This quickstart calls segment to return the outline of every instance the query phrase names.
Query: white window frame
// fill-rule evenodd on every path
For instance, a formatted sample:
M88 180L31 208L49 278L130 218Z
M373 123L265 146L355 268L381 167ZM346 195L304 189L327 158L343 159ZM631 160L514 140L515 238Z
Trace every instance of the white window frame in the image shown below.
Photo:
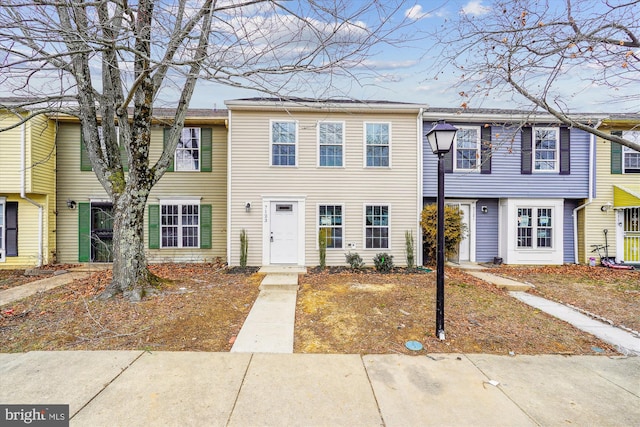
M516 229L515 236L516 240L515 247L518 250L551 250L555 249L554 244L556 230L557 230L555 214L555 208L552 206L526 206L522 205L516 207ZM531 209L532 213L531 217L528 220L528 224L527 228L531 228L531 246L520 246L518 240L519 219L517 213L519 209ZM552 234L548 237L542 237L549 239L551 243L550 246L538 246L538 233L539 229L550 229ZM549 226L539 225L538 221L540 217L540 210L544 209L550 211L549 219L552 224Z
M346 126L344 121L319 121L317 127L318 155L317 166L323 168L345 168L345 130ZM322 165L321 158L321 153L322 147L341 147L341 157L340 159L341 165ZM341 125L340 143L323 143L321 139L321 130L323 125L337 125Z
M363 248L366 250L391 250L391 205L387 203L365 203L363 206ZM372 247L367 247L367 228L378 229L387 228L387 246L378 248ZM367 207L387 207L387 223L385 226L367 225Z
M298 146L299 136L298 121L294 120L281 120L273 119L270 120L269 133L269 158L270 166L277 167L289 167L289 168L298 166L298 155L299 151ZM274 142L274 138L273 127L275 123L290 123L294 124L295 139L293 143ZM294 147L294 157L295 155L294 165L288 165L274 164L274 159L273 146L275 145L285 145Z
M559 160L560 148L560 129L556 127L534 127L532 131L532 171L535 173L557 173L559 170L560 158ZM537 133L539 131L553 131L555 134L555 150L541 149L536 149ZM554 160L540 160L540 162L548 162L552 161L554 165L554 169L537 169L536 151L550 152L554 152Z
M5 252L5 248L6 242L5 244L6 236L5 230L6 220L6 212L5 208L6 204L6 198L0 196L0 262L4 263L6 259Z
M478 126L458 126L458 131L453 149L453 165L454 171L469 172L479 172L481 164L481 128ZM464 168L458 167L458 137L462 134L460 130L476 130L476 149L475 147L476 155L476 166L472 168ZM464 148L469 150L471 148Z
M343 204L339 203L318 203L317 207L316 236L316 246L318 244L320 233L321 228L326 228L333 229L340 228L342 231L342 243L340 247L328 247L327 245L327 250L331 251L334 250L344 250L345 234L345 209ZM339 226L331 225L327 225L324 227L320 224L321 220L320 213L320 208L323 206L341 207L341 223Z
M622 146L622 167L623 173L635 174L639 173L635 171L636 170L640 170L640 152L632 149L626 146ZM623 131L622 137L626 139L631 140L640 144L640 131ZM638 166L633 167L627 167L626 164L628 155L637 155ZM630 171L633 169L634 171ZM629 171L626 170L629 169Z
M363 164L365 168L381 168L386 169L392 167L392 122L364 122L363 127ZM386 125L388 129L388 139L387 144L367 144L368 135L367 126L369 125ZM388 147L388 165L377 166L373 165L368 165L368 159L367 150L369 146L374 147Z
M183 127L178 144L174 153L174 171L179 172L198 172L201 170L202 160L202 129L199 127ZM180 152L191 152L196 150L198 154L197 163L197 168L191 167L189 168L183 167L181 162L178 157ZM189 147L179 147L180 143L185 137L185 133L191 133L192 130L196 130L198 147L197 148ZM192 139L192 135L188 135L188 139ZM193 164L193 160L191 160L191 164Z
M201 218L200 199L165 199L160 201L159 215L160 239L160 249L199 249L201 244L200 237ZM163 232L164 228L169 227L163 224L163 207L167 206L177 206L178 211L177 215L178 219L178 224L176 225L178 234L177 239L177 246L168 246L164 244ZM184 206L198 206L198 215L197 213L198 222L196 229L195 237L197 240L197 245L191 246L183 246L183 232L186 227L193 227L193 224L182 224L183 219L182 208Z

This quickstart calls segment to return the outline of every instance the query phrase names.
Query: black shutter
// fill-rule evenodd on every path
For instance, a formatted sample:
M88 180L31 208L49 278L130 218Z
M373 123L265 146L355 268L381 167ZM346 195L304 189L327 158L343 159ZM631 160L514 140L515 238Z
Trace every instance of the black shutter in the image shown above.
M491 126L487 126L481 128L481 174L491 174L492 149L491 142Z
M570 129L566 127L561 127L560 130L560 175L570 175Z
M455 150L455 139L451 149L444 155L444 165L445 173L452 173L453 171L453 150Z
M521 174L532 174L532 127L523 127L521 134Z
M6 256L18 256L18 202L7 202L5 210L6 218L5 217L6 234Z

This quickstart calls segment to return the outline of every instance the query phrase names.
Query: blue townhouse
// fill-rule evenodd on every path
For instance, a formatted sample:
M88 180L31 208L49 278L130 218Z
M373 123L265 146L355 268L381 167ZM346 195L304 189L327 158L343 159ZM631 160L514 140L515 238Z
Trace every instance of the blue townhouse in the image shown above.
M440 119L459 128L452 148L445 158L445 200L447 204L460 206L468 232L459 248L456 262L503 262L507 264L552 264L575 263L576 213L592 192L593 172L589 166L594 143L593 137L587 132L565 126L549 115L534 115L530 112L512 110L427 108L423 113L424 134ZM423 204L435 203L437 194L437 157L432 152L425 137L423 143Z

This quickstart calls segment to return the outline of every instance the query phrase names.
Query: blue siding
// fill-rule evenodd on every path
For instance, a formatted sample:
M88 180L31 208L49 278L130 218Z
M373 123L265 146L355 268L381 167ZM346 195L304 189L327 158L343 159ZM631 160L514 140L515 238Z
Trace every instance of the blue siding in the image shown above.
M447 198L511 198L515 197L528 198L564 198L579 199L588 197L588 175L589 135L585 132L574 129L570 130L571 146L570 164L571 172L567 176L556 173L536 173L525 175L520 174L521 152L520 130L499 126L492 126L492 143L494 151L492 157L491 174L455 172L446 174L445 183L445 193ZM437 158L432 152L425 137L424 140L424 155L423 196L428 197L435 197L437 193ZM425 123L425 129L429 128L429 123Z
M478 199L476 206L476 262L493 262L494 257L498 257L498 238L499 234L498 215L498 199ZM482 206L487 206L487 213L482 213Z
M575 252L573 234L573 210L581 204L581 200L565 200L564 211L564 221L563 225L564 233L563 237L564 243L564 256L563 263L575 263Z

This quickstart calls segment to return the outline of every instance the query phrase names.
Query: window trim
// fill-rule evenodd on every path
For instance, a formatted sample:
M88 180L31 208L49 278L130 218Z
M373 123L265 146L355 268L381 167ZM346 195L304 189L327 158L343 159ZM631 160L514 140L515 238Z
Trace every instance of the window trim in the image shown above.
M453 152L453 172L480 172L481 168L482 161L481 148L481 136L482 128L479 126L459 125L457 130L466 129L472 129L476 130L476 166L473 168L461 168L457 166L457 138L460 133L456 134L456 140L454 141L454 145L451 151Z
M531 146L532 166L532 173L558 173L560 170L560 127L555 127L546 126L544 127L532 127L532 142ZM543 131L554 131L555 135L555 148L553 151L555 155L553 160L554 164L554 169L537 169L535 164L539 161L536 158L536 150L537 132L538 130ZM538 150L541 151L552 151L551 150L544 150Z
M345 121L333 120L322 120L317 122L317 167L322 168L334 168L332 169L341 168L345 168L345 143L346 125ZM341 144L323 144L320 139L321 131L321 126L324 124L339 124L342 126L341 139ZM341 165L337 166L321 165L321 148L324 146L331 146L335 147L339 146L342 150L341 155Z
M200 234L202 223L201 215L202 217L201 203L200 199L177 199L163 199L159 201L158 224L159 230L159 249L188 249L186 250L201 249L202 244ZM162 233L164 226L162 222L163 215L162 210L162 206L178 206L178 218L179 222L178 229L177 246L165 246L163 242L163 237ZM183 228L186 226L182 224L182 206L198 206L198 220L197 229L195 236L197 239L197 245L193 246L183 246L182 240L183 236ZM187 226L192 227L192 224Z
M318 240L319 242L320 229L322 228L320 224L320 208L323 206L341 207L341 226L335 226L331 225L323 228L339 228L342 230L342 243L340 247L327 247L326 250L331 251L344 250L345 246L345 208L343 203L318 203L316 210L316 249L319 249Z
M202 166L202 127L192 126L185 126L181 131L178 143L182 137L182 133L186 130L195 129L198 131L198 169L180 169L177 155L179 150L182 151L193 150L193 148L180 148L176 144L176 148L173 154L173 172L201 172Z
M271 119L269 123L269 167L275 167L294 168L298 167L299 141L299 128L297 120L293 120ZM274 143L273 136L273 125L276 123L293 123L295 132L295 140L293 144L289 143L278 143L278 145L294 145L294 152L295 156L294 165L278 165L274 164L273 159L273 149Z
M372 202L370 203L364 203L363 206L362 217L363 223L363 246L362 246L364 250L384 250L391 251L391 210L391 204L382 202ZM387 228L387 247L382 248L372 248L367 247L367 228L368 228L366 220L367 216L367 207L371 207L369 206L374 207L378 206L383 207L387 207L387 225L383 227L384 226L370 226L373 228Z
M626 146L621 146L622 150L622 157L621 161L622 165L622 174L636 174L640 173L640 164L638 168L627 168L626 163L626 156L630 154L638 154L640 158L640 151L638 151ZM640 143L640 131L622 131L622 137L630 140L634 140Z
M365 121L363 124L363 168L384 169L390 169L392 166L392 123L383 121ZM388 129L388 141L386 145L380 144L370 144L373 146L384 146L388 147L388 166L369 166L367 162L367 149L369 145L367 142L367 125L374 125L376 124L383 125L387 125Z
M515 238L515 250L520 251L543 251L547 250L552 251L556 249L554 243L556 231L557 233L556 216L556 210L554 206L544 205L517 205L515 207L516 227L514 236ZM518 229L520 228L518 224L518 209L532 209L532 217L529 219L532 232L531 238L532 246L520 246L518 240ZM539 226L551 230L551 236L547 238L550 240L550 246L538 246L537 240L538 238L538 221L541 209L546 209L550 210L550 216L551 226L549 227Z

